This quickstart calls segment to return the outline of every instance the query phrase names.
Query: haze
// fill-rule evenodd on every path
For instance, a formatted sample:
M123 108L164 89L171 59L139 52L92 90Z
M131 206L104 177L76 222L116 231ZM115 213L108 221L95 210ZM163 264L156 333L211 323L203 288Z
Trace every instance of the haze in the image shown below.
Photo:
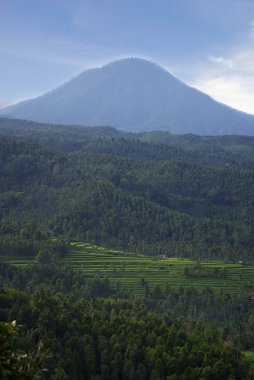
M186 83L206 92L217 100L240 110L254 114L254 47L254 2L247 0L217 0L212 2L207 0L153 1L148 0L119 2L115 0L109 1L92 1L42 0L21 2L17 0L2 0L0 7L0 31L1 35L0 56L1 65L0 78L0 107L39 95L59 85L88 68L94 67L119 58L135 56L146 58L161 65L174 75Z

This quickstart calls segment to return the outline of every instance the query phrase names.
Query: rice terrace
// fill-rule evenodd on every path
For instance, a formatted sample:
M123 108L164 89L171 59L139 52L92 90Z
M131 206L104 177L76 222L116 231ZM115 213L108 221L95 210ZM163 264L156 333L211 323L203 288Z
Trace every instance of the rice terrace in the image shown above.
M165 256L157 257L140 255L135 253L130 253L120 250L113 250L83 242L71 242L69 251L61 260L70 265L76 270L83 273L88 280L97 276L108 278L111 284L130 291L136 294L141 295L144 291L145 283L153 290L157 285L164 291L166 287L177 288L182 287L186 288L193 287L201 291L208 287L217 292L223 291L230 293L251 295L254 288L253 278L254 274L254 265L242 262L234 263L226 263L222 261L197 261L189 259L167 257ZM35 263L35 259L30 257L2 257L2 259L20 267Z

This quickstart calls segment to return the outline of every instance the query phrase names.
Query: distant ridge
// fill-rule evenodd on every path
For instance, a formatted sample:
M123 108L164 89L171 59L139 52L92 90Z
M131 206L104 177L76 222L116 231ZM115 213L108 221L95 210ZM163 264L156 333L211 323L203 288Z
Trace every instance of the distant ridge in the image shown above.
M161 67L144 59L136 58L128 58L112 62L101 67L84 71L78 76L54 90L34 99L27 100L5 108L0 111L2 115L41 122L97 126L102 125L108 125L122 130L134 132L158 130L176 133L193 133L201 135L216 135L229 134L254 135L254 116L236 110L220 103L203 93L183 83Z

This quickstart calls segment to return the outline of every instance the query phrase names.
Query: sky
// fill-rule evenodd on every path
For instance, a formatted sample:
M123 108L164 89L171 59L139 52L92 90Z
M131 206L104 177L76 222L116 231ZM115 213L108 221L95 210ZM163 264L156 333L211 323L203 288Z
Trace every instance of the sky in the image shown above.
M119 58L130 57L142 57L159 64L184 82L205 92L217 100L237 109L254 114L254 0L0 0L0 108L25 99L38 96L62 84L86 69L99 66Z

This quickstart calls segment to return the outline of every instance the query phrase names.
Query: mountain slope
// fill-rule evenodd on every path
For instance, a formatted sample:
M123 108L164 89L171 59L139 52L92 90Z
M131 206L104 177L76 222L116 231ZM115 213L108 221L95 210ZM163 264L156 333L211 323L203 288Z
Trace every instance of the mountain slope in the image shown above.
M141 131L162 130L177 133L185 133L189 132L203 135L208 134L212 135L221 134L239 134L254 135L254 116L243 113L215 101L208 96L197 90L186 85L160 67L146 60L134 58L130 58L113 62L100 68L88 70L56 89L40 97L19 103L2 110L2 114L36 121L67 124L106 125L129 131Z
M35 241L45 236L55 236L86 241L107 246L126 248L147 254L152 254L169 252L171 256L185 256L210 259L219 258L239 260L253 260L254 231L254 165L250 155L250 160L239 154L228 154L209 138L211 144L205 149L189 142L190 150L186 151L167 145L143 142L139 140L122 138L100 138L90 139L77 151L58 151L13 138L1 137L0 142L0 179L1 183L0 202L0 247L16 245L26 247L27 240ZM249 150L254 151L253 142ZM221 143L226 138L220 136Z

